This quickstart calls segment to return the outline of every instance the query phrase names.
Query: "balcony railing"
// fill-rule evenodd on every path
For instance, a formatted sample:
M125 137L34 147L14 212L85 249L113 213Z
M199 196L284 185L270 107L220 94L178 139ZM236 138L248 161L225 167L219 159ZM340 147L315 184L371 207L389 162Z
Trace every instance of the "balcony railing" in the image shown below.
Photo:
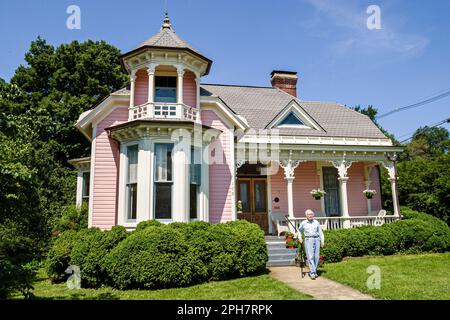
M314 219L320 223L323 230L338 229L343 229L347 227L353 228L362 226L366 225L373 226L380 226L384 224L392 223L399 219L399 217L393 216L386 216L382 217L374 216L353 216L348 218L340 217L315 217ZM292 222L295 226L296 231L302 221L306 220L306 218L289 218L290 222ZM292 232L296 232L292 228L292 224L288 224Z
M162 119L190 121L197 122L197 112L196 108L183 104L179 103L162 103L156 102L154 103L147 103L133 107L129 109L129 121L135 120L146 119Z

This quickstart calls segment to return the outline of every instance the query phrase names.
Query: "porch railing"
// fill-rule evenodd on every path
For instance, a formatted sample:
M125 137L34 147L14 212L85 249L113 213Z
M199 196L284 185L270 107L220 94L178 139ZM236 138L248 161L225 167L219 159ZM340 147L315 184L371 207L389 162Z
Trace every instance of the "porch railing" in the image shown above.
M349 228L353 228L362 226L366 225L373 226L382 226L380 225L391 223L399 219L399 217L391 216L378 217L376 216L353 216L348 218L342 217L314 217L320 223L323 230L329 230ZM306 220L306 218L288 218L291 223L288 224L292 232L296 231L302 221ZM292 230L294 224L295 230Z
M181 120L187 120L197 122L197 112L196 108L180 103L163 103L155 102L153 103L147 103L129 108L129 121L143 119L158 119Z

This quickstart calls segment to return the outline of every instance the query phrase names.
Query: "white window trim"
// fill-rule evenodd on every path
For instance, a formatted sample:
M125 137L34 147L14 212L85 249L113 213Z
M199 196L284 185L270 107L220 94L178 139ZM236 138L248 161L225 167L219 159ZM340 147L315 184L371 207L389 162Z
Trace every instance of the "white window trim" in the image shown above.
M84 173L90 173L90 169L79 169L77 172L77 181L76 200L76 205L77 207L81 207L83 199L83 191L84 183L83 179ZM89 192L89 198L88 207L91 199L90 191L90 189Z
M128 165L128 160L127 149L129 146L138 145L138 155L140 148L140 141L132 141L130 142L121 144L120 149L120 158L119 181L118 218L118 225L121 225L127 228L135 228L138 223L138 214L136 220L127 220L127 194L126 190ZM138 158L138 178L139 176L139 156ZM138 188L138 194L139 192L139 181L137 182ZM138 203L139 201L139 195L138 197Z
M156 148L155 144L173 144L175 147L175 142L168 138L159 138L157 139L153 139L151 144L153 152L152 153L152 174L151 178L152 192L150 198L151 203L152 213L151 219L159 221L159 222L167 224L176 221L173 216L174 212L173 213L174 203L175 203L173 194L174 194L174 173L173 148L172 151L172 176L171 199L171 219L156 219L156 207L155 209L156 202L156 196L155 194L156 190L155 186L156 168L156 163L155 159L156 153Z

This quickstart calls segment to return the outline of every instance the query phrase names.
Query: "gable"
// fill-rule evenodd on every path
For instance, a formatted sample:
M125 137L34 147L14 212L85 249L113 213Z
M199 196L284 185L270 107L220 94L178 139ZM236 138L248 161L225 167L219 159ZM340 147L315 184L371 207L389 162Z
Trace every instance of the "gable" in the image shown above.
M311 116L294 100L292 100L270 123L265 127L269 129L278 128L308 129L319 131L324 131Z

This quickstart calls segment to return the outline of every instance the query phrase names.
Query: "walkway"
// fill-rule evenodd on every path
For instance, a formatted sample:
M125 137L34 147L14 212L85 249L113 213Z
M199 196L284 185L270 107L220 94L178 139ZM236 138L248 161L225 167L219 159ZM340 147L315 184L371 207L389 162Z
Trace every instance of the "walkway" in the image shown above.
M293 266L286 266L284 267L275 267L269 268L271 276L275 279L284 283L302 293L310 295L315 299L320 300L374 300L374 298L368 295L362 293L354 289L325 278L321 276L314 280L310 279L308 275L301 279L300 268Z

